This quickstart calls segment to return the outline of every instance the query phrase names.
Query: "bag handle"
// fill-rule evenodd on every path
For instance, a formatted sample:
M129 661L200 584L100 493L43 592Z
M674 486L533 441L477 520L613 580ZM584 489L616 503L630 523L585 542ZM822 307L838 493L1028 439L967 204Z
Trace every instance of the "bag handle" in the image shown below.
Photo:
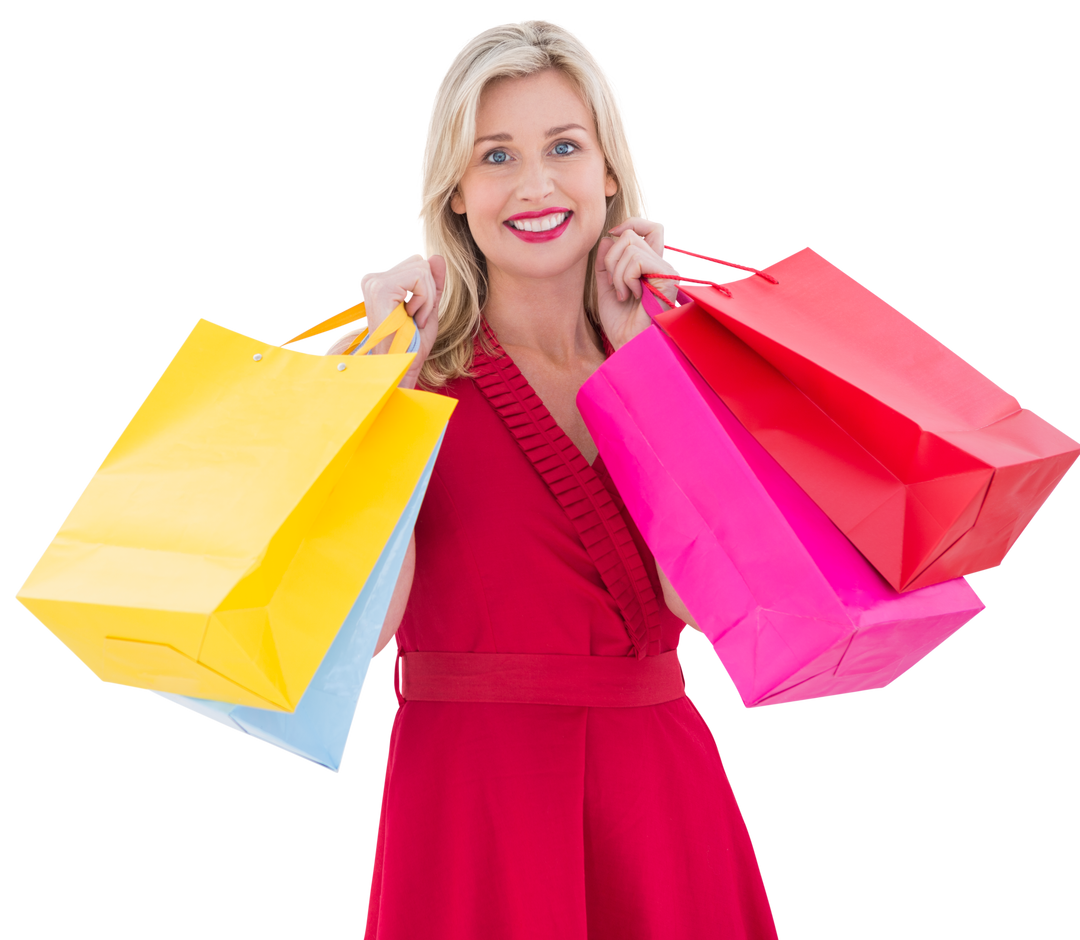
M748 265L743 261L733 261L729 258L722 258L718 255L707 255L703 252L699 252L676 245L664 245L664 251L698 261L703 261L707 265L712 265L717 268L726 268L731 271L738 271L744 274L756 274L760 278L764 278L771 284L781 283L766 270L755 265Z
M398 304L388 317L372 332L364 328L351 342L342 355L367 354L377 345L391 334L395 334L389 350L390 353L403 353L407 351L417 332L415 324L407 312L403 302ZM366 305L362 302L322 322L282 344L286 346L294 342L317 335L347 324L366 316ZM411 326L411 330L405 328Z
M748 265L743 261L733 261L729 258L722 258L718 255L710 255L690 249L684 249L682 245L664 244L664 251L698 261L703 261L707 265L753 275L763 278L771 284L781 283L768 272L754 265ZM686 284L703 284L712 287L729 298L731 293L722 281L715 281L711 278L699 278L689 274L642 274L642 282L648 289L650 293L659 298L669 307L677 307L678 303L674 304L661 293L658 288L649 283L648 278L661 278Z

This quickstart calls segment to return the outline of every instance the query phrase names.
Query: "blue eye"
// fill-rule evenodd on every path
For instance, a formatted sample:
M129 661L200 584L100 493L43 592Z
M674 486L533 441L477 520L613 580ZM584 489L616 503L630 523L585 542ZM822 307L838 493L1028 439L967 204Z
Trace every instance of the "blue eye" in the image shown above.
M553 152L558 155L568 155L577 149L576 145L564 141L555 145Z
M487 154L485 158L489 163L500 164L504 163L509 159L509 155L504 151L498 149Z

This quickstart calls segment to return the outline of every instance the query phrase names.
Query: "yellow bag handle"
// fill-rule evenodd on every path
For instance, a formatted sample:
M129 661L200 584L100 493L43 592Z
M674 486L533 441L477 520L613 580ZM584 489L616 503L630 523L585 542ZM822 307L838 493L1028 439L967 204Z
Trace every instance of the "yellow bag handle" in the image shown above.
M406 312L403 301L391 313L371 334L366 328L358 334L342 354L349 355L363 343L364 348L359 349L357 354L363 355L369 352L391 333L395 334L389 350L390 353L402 353L407 351L412 342L416 332L415 324ZM366 315L365 304L362 302L326 320L282 344L286 346L294 342L320 334L352 322ZM405 326L413 327L406 331Z
M407 351L416 333L415 324L406 311L404 302L398 304L388 317L373 332L363 331L354 338L343 354L348 355L356 349L356 354L363 355L369 352L384 339L394 333L394 337L389 349L389 353L403 353ZM406 330L407 325L412 328Z

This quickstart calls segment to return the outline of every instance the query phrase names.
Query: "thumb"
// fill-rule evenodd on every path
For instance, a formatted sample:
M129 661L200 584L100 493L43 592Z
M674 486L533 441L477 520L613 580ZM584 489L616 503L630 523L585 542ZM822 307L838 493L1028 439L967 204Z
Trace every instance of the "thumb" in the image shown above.
M431 274L434 288L434 296L425 300L422 312L418 312L417 321L417 326L423 330L432 322L437 324L441 297L445 284L447 266L444 258L439 255L432 255L427 261L428 268Z
M441 294L444 288L447 268L446 261L442 256L435 254L430 257L428 261L437 293L437 297L441 297Z

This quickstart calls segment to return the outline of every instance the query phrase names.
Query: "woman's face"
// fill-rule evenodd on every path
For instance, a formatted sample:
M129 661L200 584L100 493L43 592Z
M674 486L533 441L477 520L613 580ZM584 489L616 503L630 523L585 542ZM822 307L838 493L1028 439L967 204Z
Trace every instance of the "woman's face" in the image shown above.
M549 69L528 76L495 80L482 93L477 114L476 138L470 163L450 203L454 212L466 215L472 236L488 261L489 275L496 270L513 277L551 278L585 264L588 254L603 232L607 209L606 197L616 194L616 183L609 173L597 139L593 116L569 80L559 70Z

